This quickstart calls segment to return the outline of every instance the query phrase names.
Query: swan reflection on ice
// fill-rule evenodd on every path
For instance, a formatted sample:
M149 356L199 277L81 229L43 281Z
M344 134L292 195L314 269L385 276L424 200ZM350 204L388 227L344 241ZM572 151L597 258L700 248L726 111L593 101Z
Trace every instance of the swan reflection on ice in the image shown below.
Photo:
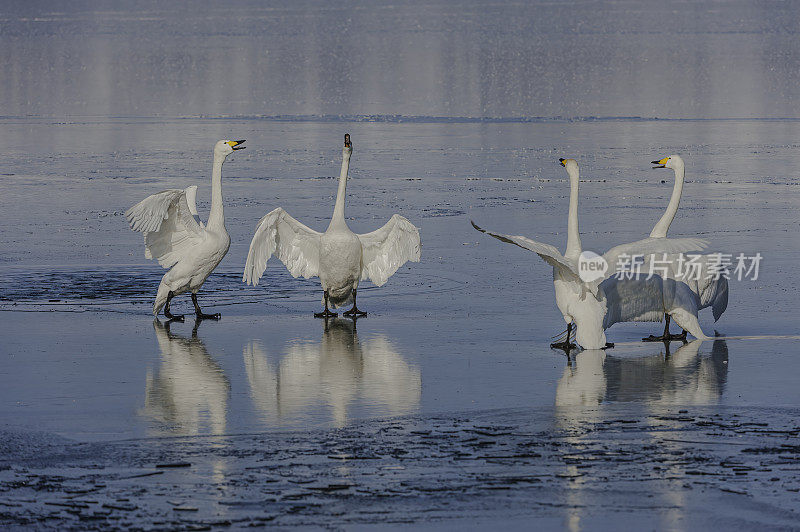
M202 340L198 339L196 326L189 338L172 333L169 326L156 319L153 323L155 334L160 350L160 366L155 373L149 368L146 376L145 403L142 414L155 422L152 427L153 433L187 435L208 434L219 435L225 433L230 384L222 369L209 354Z
M321 341L291 345L279 361L272 359L259 342L253 341L244 346L243 357L252 400L267 424L290 421L295 417L311 414L322 406L328 407L334 426L341 427L347 423L349 410L357 403L362 403L367 409L380 415L394 416L410 413L418 409L421 393L421 377L419 369L407 363L383 335L372 335L368 340L360 341L353 319L325 319Z
M663 416L678 405L700 405L717 403L724 392L727 376L728 349L725 340L714 340L710 352L700 352L702 344L708 345L708 341L696 340L682 346L673 353L663 351L649 356L630 358L615 357L603 350L583 350L570 360L556 387L556 412L555 425L562 435L563 442L573 449L583 449L594 437L597 423L609 419L609 414L615 410L605 411L606 405L616 403L634 403L633 411L641 410L640 425L635 425L641 438L651 438L658 448L664 448L664 428L670 426ZM587 510L594 495L585 489L597 480L592 469L581 469L581 463L566 462L562 474L572 479L565 494L564 528L568 530L583 530L588 526L590 514ZM675 528L675 523L685 522L685 491L668 489L654 492L667 510L662 517L663 528ZM685 474L681 466L669 466L662 470L663 477L683 478Z
M584 350L571 359L557 385L555 402L558 407L579 406L594 406L609 402L643 402L649 404L714 404L722 396L727 378L728 349L725 340L713 341L710 357L699 352L704 340L695 340L682 346L673 353L663 352L646 357L624 358L607 355L604 350Z

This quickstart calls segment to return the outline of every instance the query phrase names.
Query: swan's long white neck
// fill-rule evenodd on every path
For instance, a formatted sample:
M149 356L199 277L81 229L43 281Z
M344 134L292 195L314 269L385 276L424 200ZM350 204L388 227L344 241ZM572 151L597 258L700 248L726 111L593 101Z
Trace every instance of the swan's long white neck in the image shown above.
M343 157L335 206L331 221L329 225L328 229L343 227L347 227L345 219L344 212L346 193L346 187L351 153L350 150L343 150Z
M650 233L650 237L662 238L666 237L669 228L677 212L683 189L685 174L685 168L683 163L677 163L674 168L675 180L673 191L669 203L665 212Z
M568 233L565 257L576 259L581 255L582 247L579 231L578 210L579 184L579 173L577 169L573 171L568 169L570 181L570 194L568 218Z
M212 184L211 207L207 226L214 228L224 227L224 213L221 180L221 174L222 166L225 160L225 156L215 153L214 158L212 172Z

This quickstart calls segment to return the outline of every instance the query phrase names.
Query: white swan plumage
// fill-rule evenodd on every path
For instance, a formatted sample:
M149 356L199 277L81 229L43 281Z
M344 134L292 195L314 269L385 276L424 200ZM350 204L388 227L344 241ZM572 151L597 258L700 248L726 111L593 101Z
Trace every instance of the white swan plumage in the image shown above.
M255 285L264 273L268 260L273 254L282 262L293 277L319 277L323 290L324 312L315 314L319 317L333 316L328 306L338 307L353 302L353 307L346 315L365 315L356 305L357 288L361 280L368 279L378 286L382 286L407 261L420 262L420 231L404 217L396 214L380 229L366 234L355 234L348 228L344 215L346 189L352 146L348 133L344 143L342 165L334 210L329 226L324 233L317 232L293 218L282 208L276 208L260 220L251 242L242 281Z
M583 349L602 349L608 346L604 331L609 325L606 319L607 303L601 280L612 278L623 255L647 255L655 253L677 253L702 249L708 244L703 240L696 238L666 239L650 238L613 247L602 256L608 266L607 270L595 280L585 282L580 276L579 259L583 251L580 237L578 220L579 167L574 159L559 159L560 164L565 167L570 179L570 191L567 247L563 255L553 246L535 241L526 237L506 235L485 230L472 223L473 227L500 240L533 251L553 267L554 285L557 305L567 324L567 336L564 342L553 344L554 347L570 347L569 338L574 324L577 328L575 340ZM642 304L648 304L660 314L664 304L656 297L642 297Z
M662 265L666 267L664 278L685 284L697 297L697 311L711 306L715 322L726 311L728 302L728 279L722 275L715 275L714 269L718 261L713 254L702 254L696 262L699 271L692 272L680 266L680 258L676 255L668 255L663 258ZM651 161L655 168L669 168L673 170L675 179L672 193L667 208L650 233L650 237L657 238L665 238L678 209L685 179L685 163L680 155L669 155L657 161ZM676 336L669 334L669 312L665 316L665 332L661 338L651 337L655 339L668 339ZM676 337L681 338L685 337L685 333ZM681 286L679 290L684 290Z
M200 220L196 206L196 185L183 189L171 189L149 196L124 213L132 230L143 233L145 244L145 258L157 260L161 266L170 270L162 277L153 306L153 314L157 315L162 308L166 317L170 319L183 319L170 313L169 304L174 296L190 291L197 316L203 318L219 318L219 314L203 314L197 302L196 294L205 281L227 253L230 243L230 238L225 227L221 183L221 168L227 156L237 150L244 149L244 140L233 141L221 140L215 144L212 172L212 200L208 222L205 226Z

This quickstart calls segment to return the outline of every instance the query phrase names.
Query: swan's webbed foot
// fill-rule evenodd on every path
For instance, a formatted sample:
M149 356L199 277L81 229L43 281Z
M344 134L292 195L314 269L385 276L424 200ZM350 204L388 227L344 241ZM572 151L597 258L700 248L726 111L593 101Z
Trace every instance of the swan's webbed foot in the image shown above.
M664 330L662 335L658 337L651 335L647 337L642 339L643 342L660 342L667 343L671 341L676 340L686 342L687 331L683 330L682 334L679 335L670 333L669 328L670 323L671 319L669 314L665 314L665 325Z
M170 322L174 321L178 321L183 322L184 320L184 315L173 315L170 310L170 303L172 299L175 295L171 290L168 294L166 302L164 308L164 315Z
M565 342L567 341L561 341L563 342L551 343L550 346L551 348L556 349L560 349L566 351L567 353L573 349L577 349L577 345L573 343Z
M359 317L366 317L367 313L359 310L356 303L357 297L357 289L353 289L353 307L349 311L343 312L343 316L354 318Z
M660 342L667 343L671 341L681 341L686 342L686 332L680 334L673 334L669 333L664 335L658 336L651 335L645 338L641 338L643 342Z
M176 321L183 322L185 318L184 315L175 315L170 312L169 309L165 309L164 314L168 321L172 322Z
M191 298L194 306L196 318L199 320L208 319L217 320L221 319L221 314L217 313L213 314L207 314L203 313L198 303L196 294L192 292Z
M167 295L167 301L164 305L164 317L171 321L183 321L183 314L177 316L169 311L169 304L173 297L175 297L175 293L171 289Z
M329 310L329 303L328 305L329 298L329 294L327 290L324 293L324 312L314 313L314 318L323 318L327 319L333 317L338 317L338 313L333 312Z
M606 350L604 349L607 349L614 348L615 344L611 342L606 342L605 346L600 349Z
M574 327L572 323L568 323L566 330L555 337L553 337L559 339L563 338L563 340L558 342L551 343L550 346L551 348L564 350L568 357L571 350L577 349L577 345L570 342L570 339L573 327Z

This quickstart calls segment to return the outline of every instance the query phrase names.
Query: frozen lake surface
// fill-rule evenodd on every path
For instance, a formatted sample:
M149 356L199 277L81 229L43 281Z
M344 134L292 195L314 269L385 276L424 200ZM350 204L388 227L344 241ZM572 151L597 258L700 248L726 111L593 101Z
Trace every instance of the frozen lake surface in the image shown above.
M533 519L550 528L796 528L800 482L797 293L800 174L796 14L779 6L609 3L601 14L589 5L389 4L376 9L311 3L278 9L240 1L180 18L147 1L112 10L77 2L66 13L46 3L28 3L20 13L0 7L0 55L9 68L2 80L0 238L0 521L4 526L189 526L414 524L448 528L527 527ZM565 324L554 303L551 269L534 255L473 231L469 219L499 232L528 235L564 249L569 184L557 158L573 157L582 165L580 216L583 247L598 251L646 236L669 202L673 172L650 169L649 161L674 153L687 161L687 184L670 236L702 234L719 252L764 256L758 280L732 281L729 308L716 325L704 310L700 324L715 340L663 346L639 342L662 324L618 324L606 332L615 349L567 357L547 346ZM371 314L364 319L314 320L321 296L318 281L294 280L274 258L258 288L243 285L241 273L256 221L278 205L317 231L325 228L332 211L344 132L355 142L346 216L354 232L371 231L399 212L421 228L422 262L405 266L381 288L364 285L358 304ZM199 294L204 308L224 315L220 322L166 324L151 317L152 300L163 269L144 259L141 236L128 229L123 212L151 192L197 184L201 218L209 208L211 147L218 138L248 139L248 149L230 156L223 169L226 224L233 241L228 255ZM180 296L173 309L190 312L189 297Z

